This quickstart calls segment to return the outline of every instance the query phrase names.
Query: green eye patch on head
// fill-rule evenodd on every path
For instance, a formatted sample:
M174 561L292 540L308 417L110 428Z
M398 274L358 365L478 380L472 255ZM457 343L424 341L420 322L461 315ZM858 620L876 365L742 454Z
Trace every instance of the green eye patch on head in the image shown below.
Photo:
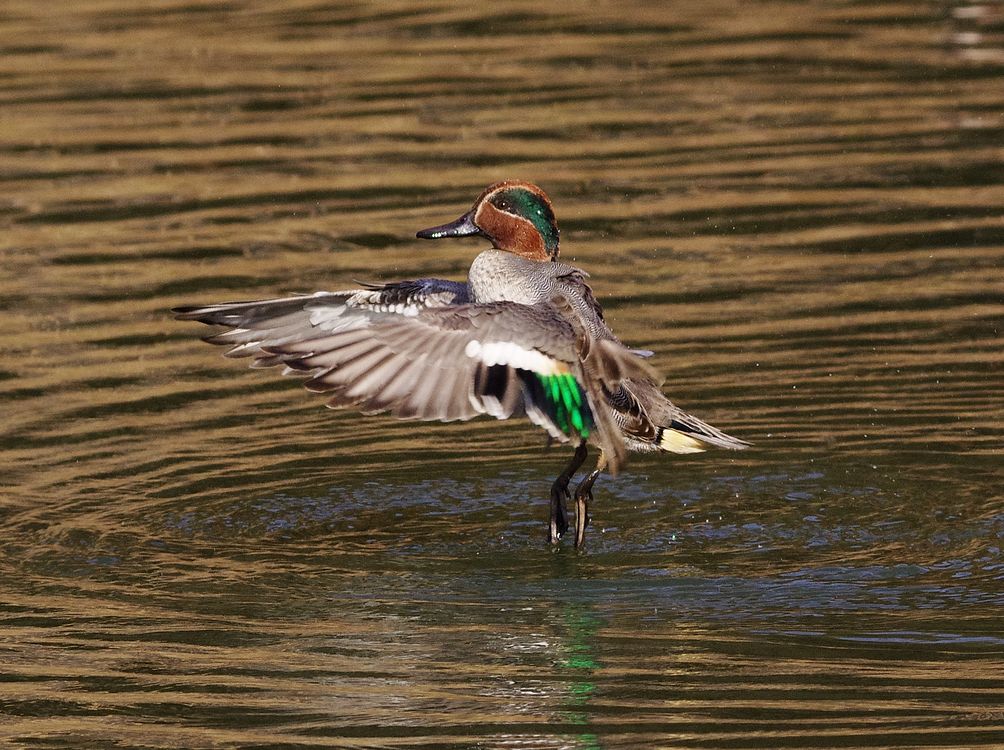
M553 258L557 255L559 242L559 234L553 212L546 200L529 190L522 188L510 188L498 192L489 200L495 207L507 213L525 218L533 224L543 239L547 253Z

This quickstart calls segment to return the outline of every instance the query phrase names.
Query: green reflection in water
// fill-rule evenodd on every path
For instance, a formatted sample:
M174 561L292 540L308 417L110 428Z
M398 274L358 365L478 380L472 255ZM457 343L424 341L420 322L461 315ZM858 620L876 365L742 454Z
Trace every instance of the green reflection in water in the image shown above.
M580 726L587 731L590 725L587 705L596 688L593 678L594 671L602 666L594 658L593 641L601 621L593 614L583 610L583 605L565 605L562 618L567 630L567 639L564 649L565 655L558 662L557 666L563 670L569 670L574 678L569 684L568 689L569 694L564 704L565 708L560 715L568 724ZM577 746L586 750L601 748L598 737L594 732L583 731L573 736Z

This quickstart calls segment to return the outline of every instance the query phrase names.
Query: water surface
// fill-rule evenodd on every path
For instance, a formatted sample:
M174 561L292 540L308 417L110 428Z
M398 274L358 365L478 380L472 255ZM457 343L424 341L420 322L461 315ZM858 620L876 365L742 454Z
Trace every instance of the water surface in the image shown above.
M363 748L968 748L1004 746L1004 505L1002 496L1004 261L1004 50L1000 8L962 3L629 3L543 7L533 2L349 4L90 0L53 8L14 0L0 13L0 406L0 738L14 748L358 747ZM637 457L619 477L600 480L586 550L544 545L547 488L569 453L523 423L411 424L326 410L294 381L247 369L198 341L199 327L170 320L171 305L269 296L432 274L462 279L478 242L420 243L414 231L458 216L488 182L513 177L540 182L556 202L565 260L585 267L615 329L628 344L652 349L674 400L757 447L741 454Z

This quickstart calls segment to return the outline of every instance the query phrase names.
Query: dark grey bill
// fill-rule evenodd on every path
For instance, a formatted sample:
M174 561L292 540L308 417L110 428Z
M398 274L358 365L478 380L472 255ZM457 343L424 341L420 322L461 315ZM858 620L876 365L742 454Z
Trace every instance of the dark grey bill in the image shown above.
M439 226L419 231L416 236L423 239L437 239L451 237L461 237L481 234L481 230L474 224L471 211L452 222Z

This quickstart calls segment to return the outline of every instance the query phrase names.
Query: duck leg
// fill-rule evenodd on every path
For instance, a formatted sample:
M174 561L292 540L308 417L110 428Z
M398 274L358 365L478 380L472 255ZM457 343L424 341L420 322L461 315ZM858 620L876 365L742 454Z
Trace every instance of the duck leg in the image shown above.
M588 505L592 500L592 489L594 482L607 465L606 456L601 452L595 469L584 479L578 485L575 492L576 511L575 528L575 546L577 550L582 547L584 540L585 528L589 524Z
M549 540L551 544L557 544L562 534L567 530L568 526L565 508L565 503L569 496L568 485L572 477L585 461L587 454L587 444L583 441L576 448L571 460L552 485L550 496Z

